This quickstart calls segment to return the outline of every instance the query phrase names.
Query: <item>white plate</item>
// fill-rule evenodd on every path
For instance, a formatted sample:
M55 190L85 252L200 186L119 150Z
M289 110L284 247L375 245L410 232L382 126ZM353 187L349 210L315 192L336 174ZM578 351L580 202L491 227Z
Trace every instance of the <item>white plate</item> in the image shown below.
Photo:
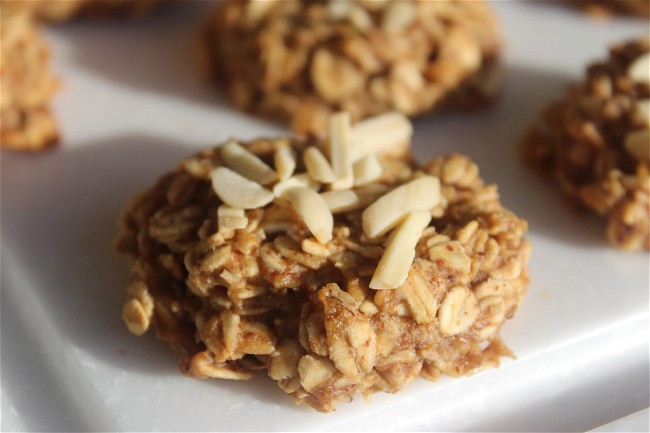
M499 184L504 204L529 221L533 253L530 265L532 281L526 302L505 329L504 338L519 358L470 378L417 381L397 395L377 394L370 405L358 396L352 404L340 404L335 414L324 415L295 405L263 374L248 382L190 379L178 374L176 357L152 336L137 338L127 332L119 319L128 276L125 260L112 252L116 215L135 192L149 185L184 156L234 135L244 138L284 132L282 128L234 111L200 75L194 50L196 26L209 3L181 2L148 20L132 22L79 22L51 27L46 34L53 42L55 70L65 81L53 104L64 134L61 148L38 155L1 153L2 208L2 430L76 431L81 430L137 431L178 430L588 430L648 407L648 254L616 251L605 242L603 220L572 214L564 205L556 190L523 167L516 154L516 141L541 106L562 94L567 83L580 77L587 61L604 56L609 43L648 33L647 21L631 18L595 20L554 2L496 2L504 26L507 80L504 96L495 107L478 114L448 113L415 121L415 151L420 158L456 150L469 154L479 163L484 179Z

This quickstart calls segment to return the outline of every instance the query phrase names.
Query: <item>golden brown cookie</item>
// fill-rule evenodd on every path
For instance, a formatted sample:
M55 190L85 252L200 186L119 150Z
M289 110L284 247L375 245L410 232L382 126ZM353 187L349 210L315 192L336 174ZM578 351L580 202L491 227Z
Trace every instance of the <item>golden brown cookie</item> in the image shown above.
M649 218L650 160L650 51L648 38L612 46L608 59L589 65L583 81L574 85L563 98L543 110L540 120L531 126L523 141L524 156L527 161L558 184L563 192L573 203L590 209L608 218L608 238L618 248L638 250L650 248Z
M397 392L419 376L434 381L443 375L458 376L498 365L500 357L511 354L498 335L505 320L512 318L525 295L528 279L526 264L531 250L524 236L527 224L501 205L496 185L485 185L471 159L461 155L439 156L420 166L408 156L411 126L404 116L393 112L350 126L346 112L331 117L327 137L320 139L257 139L245 144L232 140L222 146L206 150L186 160L132 200L120 218L121 235L116 243L118 251L129 256L131 275L123 317L129 329L138 336L151 329L181 356L181 371L187 375L201 378L250 379L255 369L263 369L296 402L326 413L358 393Z
M3 2L0 11L0 39L2 47L0 54L0 145L9 149L37 151L54 145L58 138L58 128L49 108L49 102L57 87L57 81L50 71L49 58L50 54L49 45L42 39L37 27L28 11L21 7L14 7L17 2Z
M232 103L244 111L290 122L292 129L300 133L317 132L325 130L328 116L339 109L349 112L353 121L394 110L413 116L429 112L443 106L468 108L480 106L493 99L498 91L500 72L498 66L499 42L498 27L490 7L482 1L412 1L408 0L304 1L248 1L230 0L219 4L207 21L205 36L216 79Z

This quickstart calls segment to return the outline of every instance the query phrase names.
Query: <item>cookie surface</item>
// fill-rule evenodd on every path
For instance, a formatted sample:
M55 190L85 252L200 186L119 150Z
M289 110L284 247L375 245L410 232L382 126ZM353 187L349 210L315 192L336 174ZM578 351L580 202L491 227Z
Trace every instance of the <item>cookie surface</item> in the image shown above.
M442 375L457 376L498 365L500 356L511 354L498 337L503 322L514 315L524 296L528 280L526 265L530 248L524 237L526 223L501 206L495 185L483 184L476 165L463 155L439 156L421 167L408 157L409 130L393 131L392 143L383 143L393 154L375 154L358 145L349 147L348 163L335 142L350 135L358 144L369 130L364 122L348 129L344 119L339 128L334 121L328 140L260 139L244 144L232 141L221 147L206 150L182 162L177 170L162 177L154 186L135 197L121 216L117 250L130 257L131 277L123 317L131 332L141 335L151 328L181 356L181 370L189 376L248 380L256 369L263 369L297 402L327 413L359 393L396 392L418 377L436 380ZM368 119L376 143L390 135L380 128L386 119ZM322 153L334 176L307 155ZM352 167L352 179L342 176L337 159ZM241 200L243 209L234 207L231 200ZM396 118L386 124L399 125Z
M650 81L649 44L647 38L611 47L609 59L589 65L583 81L573 86L561 100L551 105L542 112L541 121L530 128L523 141L524 156L529 163L558 183L563 193L574 203L603 215L608 219L608 239L617 247L625 249L650 249L649 218L649 158L650 144L649 127Z
M488 5L481 1L455 1L413 2L404 0L372 1L278 1L260 2L235 0L221 3L207 20L205 34L210 59L217 80L232 103L240 109L267 117L288 121L293 129L300 133L324 131L329 114L339 110L349 111L354 121L381 113L396 110L412 116L429 112L446 105L464 108L480 107L495 97L499 87L499 43L498 26Z
M43 149L55 144L58 138L58 128L49 108L49 102L57 87L57 81L51 73L49 61L50 51L48 44L42 39L37 27L28 11L17 2L4 2L0 14L0 39L2 46L0 53L0 78L2 93L0 100L0 146L8 148L33 151Z

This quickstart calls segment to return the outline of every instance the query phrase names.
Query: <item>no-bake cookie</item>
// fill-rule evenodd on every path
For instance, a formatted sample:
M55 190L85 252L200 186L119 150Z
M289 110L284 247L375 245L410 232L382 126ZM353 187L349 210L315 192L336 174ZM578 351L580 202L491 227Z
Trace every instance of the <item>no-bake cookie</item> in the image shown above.
M58 129L49 107L50 100L57 88L57 81L51 73L49 61L50 52L48 44L42 39L37 26L28 11L16 2L3 1L0 11L0 40L1 44L0 57L0 146L20 150L40 150L55 144L58 138Z
M498 59L500 45L498 27L490 7L482 1L351 0L347 1L247 1L231 0L219 4L207 20L205 36L216 79L231 102L240 109L267 117L289 121L293 130L302 133L324 131L329 115L338 110L349 111L353 121L394 110L413 116L429 112L443 106L467 108L482 106L498 94L500 78Z
M636 250L650 248L649 196L650 182L649 170L650 162L650 51L648 38L612 46L608 59L595 63L588 67L583 81L574 85L562 99L552 104L543 111L540 119L528 131L523 141L524 156L529 163L554 180L573 203L608 217L608 238L616 247Z
M350 401L356 393L397 392L419 376L434 381L443 375L458 376L498 365L500 356L511 354L498 335L504 322L513 317L527 290L529 245L525 238L526 223L501 205L496 186L484 184L472 160L459 154L437 157L420 166L408 154L412 126L404 116L393 112L351 126L346 112L332 116L326 138L257 139L247 143L231 140L220 147L207 149L181 162L177 170L162 176L154 186L136 195L120 217L121 236L115 241L118 251L130 257L131 276L122 315L130 331L139 336L151 329L181 356L180 369L186 375L203 378L249 379L257 368L265 371L296 402L328 413L340 401Z

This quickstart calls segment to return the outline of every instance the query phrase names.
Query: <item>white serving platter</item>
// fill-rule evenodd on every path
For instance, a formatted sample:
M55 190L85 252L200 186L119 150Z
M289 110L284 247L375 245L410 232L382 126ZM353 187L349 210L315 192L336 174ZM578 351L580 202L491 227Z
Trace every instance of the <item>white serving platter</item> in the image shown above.
M176 357L152 336L137 338L127 332L120 319L128 274L125 260L112 251L117 215L132 195L172 168L183 157L233 136L245 138L286 133L284 127L247 116L231 108L202 74L198 60L196 31L204 13L213 6L206 2L180 2L146 20L129 22L76 22L48 27L46 33L53 46L53 67L64 83L53 104L62 129L61 147L38 155L1 152L1 291L2 431L440 431L586 431L649 408L649 253L620 252L607 245L604 222L590 215L576 215L566 208L556 189L530 172L519 160L516 148L519 137L541 107L561 95L569 82L579 79L587 62L605 56L607 46L627 38L649 34L648 20L620 17L596 20L557 2L502 2L493 3L503 24L506 79L503 97L494 107L479 113L445 113L415 120L414 152L422 159L454 151L466 152L478 162L485 180L498 183L504 204L529 221L533 254L530 262L531 284L525 304L505 327L504 338L518 358L504 361L500 368L462 379L444 379L436 383L419 380L397 395L377 394L369 404L359 397L326 416L293 404L264 373L247 382L190 379L178 373ZM648 430L647 410L626 420L625 429Z

